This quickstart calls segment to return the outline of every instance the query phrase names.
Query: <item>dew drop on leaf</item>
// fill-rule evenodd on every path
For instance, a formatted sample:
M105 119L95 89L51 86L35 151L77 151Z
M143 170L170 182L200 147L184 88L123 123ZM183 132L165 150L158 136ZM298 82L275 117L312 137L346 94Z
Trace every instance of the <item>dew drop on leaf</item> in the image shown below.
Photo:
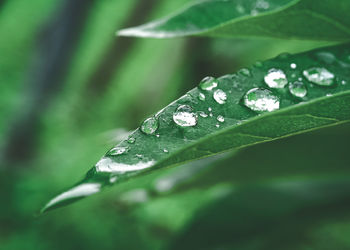
M200 110L199 115L204 118L208 117L208 116L205 112L201 111Z
M200 89L208 91L210 91L218 86L218 82L217 81L214 77L208 76L201 80L201 82L199 84Z
M197 116L193 111L191 107L187 105L180 105L173 114L173 119L176 124L182 127L188 127L195 126L197 123Z
M305 84L301 81L296 81L294 82L289 84L289 90L292 95L296 97L302 98L306 96L307 92L307 90Z
M224 122L225 120L223 116L222 115L218 115L220 116L217 116L217 120L220 122Z
M271 88L284 88L285 86L288 82L287 78L285 74L282 70L273 68L268 71L267 75L265 75L264 80L267 85Z
M117 146L113 148L109 151L108 151L106 155L111 156L115 156L125 154L129 149L128 147L118 146Z
M199 93L198 99L202 101L205 101L206 97L203 93Z
M146 134L150 135L155 133L159 126L159 124L158 120L154 117L150 117L143 122L141 126L141 131Z
M127 139L127 142L131 144L134 144L136 140L134 137L131 137Z
M270 90L261 88L253 88L246 93L243 98L244 105L250 109L257 112L264 112L266 111L270 112L279 109L280 103L280 101L278 97L273 94Z
M303 71L303 74L307 80L315 84L322 86L331 86L334 82L334 74L327 70L328 69L317 67L312 67L314 68L310 68Z
M213 97L216 102L220 104L225 104L227 99L227 95L226 94L223 90L219 89L218 89L213 93Z
M239 70L238 73L244 76L250 76L250 74L251 74L249 69L245 68L243 68Z
M296 69L297 65L295 63L291 63L290 66L291 69Z

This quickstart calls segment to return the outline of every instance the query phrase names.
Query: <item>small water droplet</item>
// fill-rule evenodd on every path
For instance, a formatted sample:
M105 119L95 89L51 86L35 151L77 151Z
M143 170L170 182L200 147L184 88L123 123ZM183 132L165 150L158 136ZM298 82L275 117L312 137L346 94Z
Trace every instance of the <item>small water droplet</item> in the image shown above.
M269 70L267 75L264 78L265 83L271 88L284 88L285 86L288 82L287 78L285 74L282 70L273 68Z
M158 129L159 125L159 124L158 120L154 117L151 117L145 120L144 121L141 126L141 131L147 135L154 134L157 129Z
M322 86L329 86L333 84L334 82L334 74L330 72L326 69L324 68L314 67L303 71L303 74L307 80L315 84Z
M136 139L133 137L131 137L127 139L127 142L131 144L135 143Z
M199 84L200 89L208 91L210 91L218 86L218 82L217 81L214 77L208 76L201 80L201 82Z
M280 102L278 97L273 94L270 90L259 88L254 88L250 90L243 96L244 105L254 111L259 112L263 112L268 111L270 112L279 109Z
M198 99L202 101L205 101L206 97L203 93L199 93Z
M115 183L117 180L117 176L113 175L111 176L110 177L109 182L111 183Z
M220 116L217 116L217 120L220 122L224 122L225 120L223 116L222 115L218 115Z
M213 95L214 100L218 103L221 104L225 104L227 99L227 95L226 94L223 90L219 89L215 90L215 91Z
M129 149L128 147L118 146L117 146L113 148L109 151L108 151L106 155L111 156L115 156L125 154Z
M208 117L208 116L205 112L201 111L200 110L199 115L204 118Z
M277 56L277 58L282 59L287 59L292 55L289 53L285 52L280 54Z
M335 62L336 60L336 59L335 55L329 52L318 52L316 55L317 58L322 61L328 64L331 64Z
M140 154L136 154L136 156L137 158L142 159L143 157L144 156Z
M294 73L292 73L291 76L292 78L296 78L296 74Z
M213 117L213 113L209 113L209 116L212 117Z
M169 151L168 150L164 148L163 151L164 153L168 153Z
M238 73L239 74L245 76L250 76L250 74L251 74L249 69L245 68L243 68L239 70Z
M210 108L209 106L208 111L211 112L212 110L211 106Z
M327 93L326 96L329 97L334 95L330 93Z
M254 64L255 66L259 68L263 66L263 63L260 61L256 61Z
M218 128L221 126L218 124L214 125Z
M180 105L176 110L173 115L173 119L176 124L182 127L188 127L195 126L197 123L197 116L193 111L191 107L187 105Z
M306 96L307 92L307 91L306 87L304 83L300 81L296 81L294 82L289 84L289 90L292 95L296 97L302 98Z
M236 9L238 13L243 14L245 11L244 7L241 5L236 5Z
M344 80L342 80L341 83L342 85L346 85L347 82Z
M290 66L291 69L296 69L297 65L295 63L291 63Z

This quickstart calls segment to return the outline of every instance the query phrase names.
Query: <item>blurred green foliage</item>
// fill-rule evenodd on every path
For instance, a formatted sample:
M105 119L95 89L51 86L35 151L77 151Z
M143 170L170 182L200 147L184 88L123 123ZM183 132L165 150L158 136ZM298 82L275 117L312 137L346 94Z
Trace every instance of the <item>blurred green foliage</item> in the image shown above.
M73 183L128 131L137 127L140 121L196 85L200 79L207 75L219 76L283 52L298 52L329 44L322 42L233 39L229 40L189 39L164 40L116 38L114 33L117 28L135 25L163 16L182 6L190 0L116 1L112 0L84 1L0 0L0 115L1 158L0 167L0 192L2 203L0 209L0 249L133 249L194 248L201 239L211 239L202 249L303 249L350 249L348 235L350 227L347 196L350 190L346 180L349 175L350 160L347 155L350 142L350 125L344 125L253 147L237 154L220 156L221 160L212 164L201 162L202 169L189 165L145 176L63 209L38 217L38 209L61 188ZM157 189L157 181L168 176L181 176L172 190ZM66 39L58 39L59 30L68 30L73 22L83 23ZM71 15L68 24L62 21L73 4L77 10L85 11L83 15ZM62 69L51 76L41 77L46 65ZM58 46L58 53L48 62L49 52ZM64 54L68 60L56 64ZM65 50L70 43L74 45L69 51ZM185 171L190 168L195 168L190 174ZM50 88L51 82L57 82L56 86ZM50 48L42 53L43 46ZM44 37L53 36L49 41Z

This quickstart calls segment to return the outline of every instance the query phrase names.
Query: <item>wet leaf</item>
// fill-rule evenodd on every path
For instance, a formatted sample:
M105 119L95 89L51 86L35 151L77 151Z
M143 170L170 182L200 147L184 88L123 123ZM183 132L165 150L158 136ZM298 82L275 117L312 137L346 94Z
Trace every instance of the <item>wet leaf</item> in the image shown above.
M143 122L140 129L135 130L128 139L120 143L109 151L87 174L85 179L67 191L57 196L46 205L43 211L63 205L101 191L105 187L111 186L133 177L164 168L181 164L198 159L236 149L293 135L328 126L339 124L350 121L350 50L349 45L342 45L294 55L283 54L273 59L257 63L249 69L242 69L236 74L226 75L219 78L206 78L195 88ZM303 97L295 94L288 86L296 81L301 82L305 85L306 93ZM115 155L122 148L123 152ZM323 85L326 80L327 86Z
M349 40L350 36L350 19L347 17L350 6L350 2L346 0L332 1L322 1L304 0L213 0L211 1L201 1L193 4L167 17L140 26L119 30L118 35L125 36L129 36L163 38L194 35L199 36L242 37L264 37L287 38L334 41L343 40Z

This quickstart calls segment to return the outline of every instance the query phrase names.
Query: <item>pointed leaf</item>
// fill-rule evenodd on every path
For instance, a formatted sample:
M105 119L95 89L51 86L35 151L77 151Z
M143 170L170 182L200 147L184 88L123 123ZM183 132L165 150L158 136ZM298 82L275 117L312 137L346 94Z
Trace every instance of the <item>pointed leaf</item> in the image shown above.
M330 1L298 0L212 0L210 1L201 1L191 5L172 15L140 26L123 29L117 33L121 36L152 37L157 38L165 38L194 35L199 36L242 37L272 37L276 38L320 40L334 41L350 39L350 20L347 15L350 9L350 2L346 0Z
M249 69L242 69L236 74L222 76L218 79L207 78L200 85L143 122L140 129L135 130L128 139L120 143L106 154L87 174L84 180L66 192L56 197L47 204L44 210L50 209L98 192L104 188L150 171L180 164L223 152L306 132L318 128L340 124L350 120L350 49L348 44L337 46L294 55L284 54L274 59L259 63Z

